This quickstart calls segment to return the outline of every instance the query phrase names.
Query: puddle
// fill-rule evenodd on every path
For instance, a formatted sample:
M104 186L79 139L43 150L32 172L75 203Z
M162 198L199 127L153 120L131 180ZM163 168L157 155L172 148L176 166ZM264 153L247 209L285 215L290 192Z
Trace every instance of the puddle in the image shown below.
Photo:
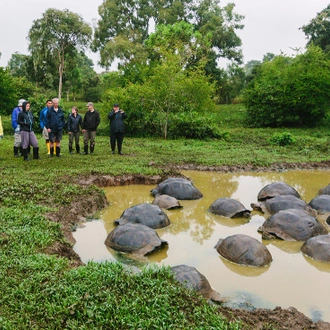
M256 307L272 308L279 306L286 308L293 306L315 321L319 319L330 322L330 264L317 262L300 254L300 248L303 242L286 242L278 240L262 241L257 229L267 218L254 210L250 219L231 219L212 214L207 211L213 201L221 197L230 197L239 200L246 208L251 209L250 203L256 202L258 191L267 184L277 181L283 181L292 186L300 193L302 199L308 202L317 195L318 190L328 184L330 171L290 171L278 173L224 173L185 171L181 173L191 178L194 184L204 195L202 199L194 201L181 201L182 209L166 211L172 223L169 227L157 230L160 237L169 243L168 247L151 254L142 260L135 260L126 255L105 247L104 242L108 233L114 229L113 220L118 219L124 210L139 203L152 202L154 198L150 195L150 191L156 185L135 185L106 188L105 192L111 205L99 213L100 220L84 223L73 234L76 241L74 249L85 263L89 261L101 262L107 260L114 260L133 265L141 265L151 263L174 266L180 264L186 264L194 267L207 277L212 287L220 293L222 297L230 297L239 300L243 298ZM234 234L246 234L263 242L272 255L273 261L269 267L257 268L239 266L222 259L214 248L218 240ZM326 215L322 215L318 218L330 231L329 226L325 224Z

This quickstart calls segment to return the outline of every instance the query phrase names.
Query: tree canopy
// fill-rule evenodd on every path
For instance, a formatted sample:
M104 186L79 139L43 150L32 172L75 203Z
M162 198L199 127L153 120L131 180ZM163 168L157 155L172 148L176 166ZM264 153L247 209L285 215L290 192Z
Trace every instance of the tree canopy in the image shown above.
M29 32L28 38L30 42L29 47L35 66L41 66L55 64L58 69L59 79L58 97L61 98L62 90L62 81L66 57L70 56L71 59L77 57L77 51L83 49L89 45L92 35L92 29L88 24L84 22L81 16L66 9L62 11L60 10L50 8L43 14L42 18L35 20Z
M109 67L117 57L123 62L127 62L141 60L146 60L144 44L152 30L159 25L171 25L177 22L186 22L194 25L194 31L198 31L202 36L211 35L211 43L210 47L213 51L216 58L223 57L235 60L240 61L242 57L241 48L241 40L236 34L236 30L244 28L241 22L243 16L239 15L234 12L234 4L229 4L222 8L219 0L201 0L197 1L187 0L180 1L176 0L161 1L157 0L142 0L134 1L112 0L105 0L99 8L99 14L101 18L97 23L95 30L93 44L93 51L100 50L101 64L104 67Z
M329 52L330 50L330 5L329 5L315 16L308 24L301 27L302 30L305 34L308 39L307 46L312 44L318 46L324 50L324 51Z

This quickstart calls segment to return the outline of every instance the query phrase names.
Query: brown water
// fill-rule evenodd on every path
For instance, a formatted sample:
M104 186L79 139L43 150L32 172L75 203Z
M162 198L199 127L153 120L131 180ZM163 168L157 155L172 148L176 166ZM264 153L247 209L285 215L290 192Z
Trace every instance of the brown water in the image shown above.
M118 219L125 209L137 204L154 201L149 191L156 186L137 185L106 188L106 195L111 205L99 213L100 220L85 223L73 233L76 240L74 248L85 263L92 260L99 262L107 260L115 260L136 265L152 263L172 266L180 264L186 264L194 267L207 277L212 287L220 293L222 297L230 297L240 301L247 301L258 307L273 308L278 305L284 308L293 306L314 320L322 319L330 322L330 264L317 262L301 254L300 249L302 242L286 242L278 240L264 241L257 230L267 217L253 210L251 219L232 219L212 214L206 210L219 197L229 197L237 199L249 210L251 202L256 202L258 191L267 184L277 181L283 181L292 186L300 193L302 199L308 202L317 195L318 190L330 182L329 171L290 171L278 173L223 173L186 171L182 173L192 179L194 184L204 195L202 199L194 201L181 201L182 209L166 211L172 223L169 227L157 230L160 237L169 243L168 247L151 254L143 260L133 261L130 257L106 247L104 242L108 233L114 229L113 220ZM273 257L273 261L269 267L257 268L236 265L221 258L214 248L219 239L238 233L246 234L256 238L266 245ZM329 232L330 228L325 222L327 215L320 215L319 219Z

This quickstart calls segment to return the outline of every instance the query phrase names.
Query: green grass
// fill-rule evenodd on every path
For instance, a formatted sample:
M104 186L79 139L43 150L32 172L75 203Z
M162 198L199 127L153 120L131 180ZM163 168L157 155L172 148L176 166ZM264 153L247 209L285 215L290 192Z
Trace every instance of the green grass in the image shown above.
M151 138L125 138L123 148L125 156L111 155L108 136L97 136L95 155L69 155L67 135L62 142L62 158L47 158L44 141L38 133L41 159L28 162L13 157L13 137L10 130L10 117L2 117L5 128L5 138L0 141L0 222L0 329L169 329L241 329L240 323L228 323L219 316L215 309L198 296L176 284L167 268L144 269L142 273L131 275L119 263L92 263L72 270L69 260L46 254L47 248L58 242L68 245L59 224L46 219L45 214L50 211L55 212L62 206L70 213L70 203L90 195L96 200L104 197L103 191L95 186L80 186L77 182L79 178L96 174L118 176L127 174L140 175L171 175L170 165L192 164L210 166L233 166L244 165L269 166L274 163L321 161L329 159L330 143L330 128L325 127L314 129L253 129L242 126L244 112L239 106L231 107L227 106L216 114L219 128L226 133L222 140L167 140ZM289 132L294 138L294 142L286 146L275 145L273 135Z

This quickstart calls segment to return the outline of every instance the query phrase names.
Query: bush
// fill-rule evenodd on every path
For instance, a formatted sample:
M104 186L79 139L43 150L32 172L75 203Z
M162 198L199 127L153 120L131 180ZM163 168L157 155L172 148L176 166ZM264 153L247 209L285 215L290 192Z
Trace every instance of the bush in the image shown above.
M294 138L291 134L292 133L284 132L282 133L274 133L270 140L270 144L275 145L281 146L285 146L290 145L296 142L295 136Z
M188 113L182 113L172 114L170 118L169 123L168 136L172 138L181 138L181 137L194 139L217 138L221 138L221 135L218 130L214 123L214 118L210 116L205 117L205 114L194 112Z
M324 119L330 106L329 89L330 91L330 76L328 73L330 69L330 61L322 50L316 47L311 47L304 53L292 58L281 55L276 57L271 61L265 62L260 66L256 75L249 84L244 93L244 102L247 108L247 123L253 126L260 127L275 127L308 126L314 126Z

